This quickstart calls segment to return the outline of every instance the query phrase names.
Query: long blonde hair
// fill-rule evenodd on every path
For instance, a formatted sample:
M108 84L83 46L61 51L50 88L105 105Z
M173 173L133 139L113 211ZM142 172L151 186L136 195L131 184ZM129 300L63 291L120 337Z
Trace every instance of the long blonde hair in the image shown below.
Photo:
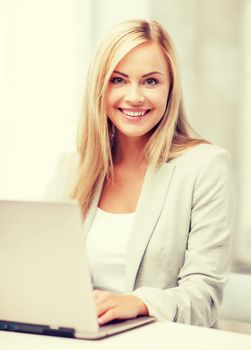
M106 114L105 95L110 78L115 68L124 56L135 47L145 42L151 41L158 42L165 56L170 70L171 84L165 114L152 132L145 146L144 158L152 167L158 167L166 161L183 153L187 148L206 141L191 136L193 131L188 122L184 110L176 54L171 38L164 28L156 21L139 20L124 21L116 25L99 44L90 64L85 87L81 120L78 137L77 149L80 155L80 162L73 189L70 197L76 199L80 202L84 214L86 214L99 184L106 176L112 179L113 173L113 142L111 136L112 125Z

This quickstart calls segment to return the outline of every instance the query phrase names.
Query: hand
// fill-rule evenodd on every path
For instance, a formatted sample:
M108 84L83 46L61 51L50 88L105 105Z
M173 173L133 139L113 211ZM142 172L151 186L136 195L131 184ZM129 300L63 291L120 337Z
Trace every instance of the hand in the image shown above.
M96 304L98 320L99 324L102 325L111 321L115 319L125 319L134 318L140 315L148 316L148 310L146 306L141 299L133 295L121 295L99 290L94 290L93 295L94 293L94 299Z

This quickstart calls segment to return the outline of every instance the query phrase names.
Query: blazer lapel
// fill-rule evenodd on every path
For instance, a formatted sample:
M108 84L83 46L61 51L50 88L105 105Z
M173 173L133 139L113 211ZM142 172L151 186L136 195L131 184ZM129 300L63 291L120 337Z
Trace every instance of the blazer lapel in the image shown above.
M127 252L126 275L126 279L127 283L126 288L127 291L132 291L133 289L137 273L147 245L150 238L153 232L162 210L168 190L172 177L175 166L171 161L163 165L160 169L156 170L149 168L146 173L137 207L134 221L128 244Z

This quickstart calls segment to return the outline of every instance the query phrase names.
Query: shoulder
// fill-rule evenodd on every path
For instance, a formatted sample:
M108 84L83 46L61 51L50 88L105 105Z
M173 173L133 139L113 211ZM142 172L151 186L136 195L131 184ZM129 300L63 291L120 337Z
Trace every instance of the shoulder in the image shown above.
M228 152L224 149L216 145L212 144L201 144L188 149L183 154L169 161L174 164L177 169L186 168L188 172L193 172L193 171L197 172L201 170L209 168L213 170L213 169L225 167L231 169L232 169L232 165L231 158Z
M64 185L64 182L67 187L67 184L72 182L76 175L79 167L80 161L80 157L79 153L75 152L69 152L67 153L63 153L59 158L57 165L56 164L55 177L58 178Z
M180 163L181 162L188 162L192 161L200 163L209 160L217 158L230 158L228 152L224 149L216 145L212 144L208 144L204 143L206 144L200 144L193 147L189 148L181 155L171 160L172 161L176 164Z
M80 155L76 152L72 152L70 153L65 153L60 156L55 169L54 174L51 180L47 186L44 193L44 199L53 200L65 200L69 198L72 187L76 178L80 162Z
M65 173L70 173L76 171L79 165L80 161L80 156L78 152L66 152L68 153L63 153L60 157L58 161L57 167L59 171L63 171Z
M226 186L230 189L234 183L234 172L230 155L226 150L216 145L210 144L201 144L189 149L179 156L167 162L166 166L172 165L174 170L173 175L173 183L182 188L189 188L193 189L204 188L208 190L216 184Z

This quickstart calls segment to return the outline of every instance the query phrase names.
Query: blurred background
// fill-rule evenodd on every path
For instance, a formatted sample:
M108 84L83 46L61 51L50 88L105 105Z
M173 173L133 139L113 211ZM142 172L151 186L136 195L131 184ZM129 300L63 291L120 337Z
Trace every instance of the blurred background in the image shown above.
M75 137L81 107L83 86L90 56L99 37L116 22L130 18L146 18L158 20L170 33L177 49L181 68L184 96L188 114L192 125L202 136L227 149L230 153L234 164L237 192L236 201L237 215L232 270L251 273L251 218L249 204L251 193L251 158L249 154L251 150L251 97L251 0L124 0L0 0L0 157L1 161L0 178L0 198L23 199L42 199L44 189L53 174L57 161L61 154L75 149Z

